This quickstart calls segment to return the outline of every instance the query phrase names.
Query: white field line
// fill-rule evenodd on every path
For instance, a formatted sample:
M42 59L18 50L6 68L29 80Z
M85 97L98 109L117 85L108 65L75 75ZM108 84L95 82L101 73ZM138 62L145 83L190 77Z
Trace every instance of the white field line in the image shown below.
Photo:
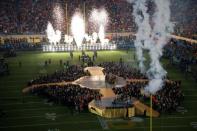
M183 89L183 91L196 91L197 93L197 89Z
M15 93L21 93L22 95L22 90L18 91L20 90L16 90L16 91L12 89L12 91L10 88L9 92L7 89L6 91L4 90L0 91L0 94L4 94Z
M34 115L36 116L32 116L18 117L10 117L10 118L8 117L5 119L10 120L14 120L23 119L38 118L45 118L45 115ZM197 116L190 116L180 117L176 116L178 117L174 117L168 116L170 117L165 117L153 118L156 119L186 119L197 118ZM71 114L70 115L72 114L70 113L64 113L62 114L58 114L57 117L61 117L67 115ZM86 115L91 113L80 113L80 115ZM147 119L151 119L149 118L144 118ZM108 121L110 120L105 120Z
M0 106L13 105L19 105L32 104L39 104L43 103L44 105L44 102L40 101L42 102L37 102L33 101L31 102L23 102L25 103L21 102L15 103L17 102L12 103L0 104ZM23 100L25 101L25 99Z
M161 117L155 118L152 119L184 119L197 118L197 116L186 116L182 117L176 116L177 117L173 116L175 117L171 116L173 117L170 116L168 117L163 117L159 118ZM145 119L149 119L151 118L147 118Z
M71 124L71 123L74 124L84 124L89 123L87 124L92 123L98 123L98 121L67 121L65 122L51 123L35 124L20 125L12 126L4 126L0 127L0 129L11 128L18 128L31 127L46 126L54 125L58 125ZM187 128L192 126L189 125L169 125L171 126L165 125L167 126L153 126L153 128ZM145 128L149 128L149 126L137 126L139 127L134 127L127 129L123 129L125 130L138 129ZM124 130L122 129L114 129L117 130ZM95 130L100 130L98 129L93 129L94 130L97 131ZM92 130L91 128L91 131L92 131ZM85 131L84 129L83 131Z
M189 100L182 102L184 103L196 103L197 101L197 100L195 100L187 101Z
M25 111L29 111L42 110L49 110L53 109L51 110L55 109L62 108L62 109L66 107L61 106L63 107L55 107L51 108L47 107L41 108L35 108L23 109L9 110L4 110L4 112L12 112L19 111L17 112Z
M191 126L187 125L175 125L173 126L153 126L153 128L181 128L179 127L183 128L187 128ZM136 127L129 128L117 129L112 129L118 131L127 130L131 131L133 129L143 129L148 128L148 129L151 127L147 126L140 126ZM87 130L79 130L82 131L103 131L103 129L89 129Z
M9 117L11 118L7 117L5 118L8 120L13 120L24 119L37 118L45 118L45 115L44 114L42 115L29 116L21 117ZM71 113L65 113L56 115L58 117L63 117L67 115L71 115ZM80 115L86 115L91 113L80 113Z
M23 125L9 126L4 126L0 127L0 129L5 128L13 128L28 127L43 126L56 125L71 124L71 123L73 124L77 124L82 123L80 124L91 123L98 123L98 121L94 121L90 120L92 121L70 121L62 122L54 123L50 123L36 124L31 124Z
M22 96L24 95L20 95L17 97L1 97L0 95L0 100L3 99L14 99L25 98L23 99L28 98L37 98L38 99L40 97L32 96L24 96L26 95ZM21 92L21 94L22 94L22 93Z
M186 96L193 97L197 97L197 95L183 95Z

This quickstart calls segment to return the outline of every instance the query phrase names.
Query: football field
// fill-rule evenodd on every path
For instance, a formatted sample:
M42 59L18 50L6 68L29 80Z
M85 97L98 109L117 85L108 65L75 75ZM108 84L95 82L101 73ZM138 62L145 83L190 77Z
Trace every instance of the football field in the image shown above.
M29 95L22 95L22 89L26 87L27 82L32 79L41 74L52 73L56 70L62 69L64 67L60 65L60 58L64 62L69 61L70 64L79 64L79 56L82 52L74 52L74 57L72 60L69 53L58 52L46 53L36 51L34 52L18 52L16 57L6 59L9 65L10 75L0 77L0 112L2 112L0 118L0 131L86 131L117 130L122 131L126 130L133 131L149 131L149 118L135 117L131 119L105 119L97 116L86 111L72 114L68 107L47 102L45 99L37 96ZM165 59L162 59L163 66L167 71L171 80L181 80L182 83L181 87L185 96L184 102L182 106L178 108L176 112L163 114L158 118L153 118L153 131L193 131L197 130L197 85L191 75L185 76L186 75L175 66L168 65L169 61ZM95 62L97 63L108 61L113 61L118 62L122 57L124 61L132 66L136 67L138 63L134 59L134 50L128 51L130 52L117 50L119 51L98 51L98 57ZM46 67L44 65L44 61L51 59L51 64ZM86 52L86 54L92 56L94 52ZM21 68L19 65L19 60L22 64Z

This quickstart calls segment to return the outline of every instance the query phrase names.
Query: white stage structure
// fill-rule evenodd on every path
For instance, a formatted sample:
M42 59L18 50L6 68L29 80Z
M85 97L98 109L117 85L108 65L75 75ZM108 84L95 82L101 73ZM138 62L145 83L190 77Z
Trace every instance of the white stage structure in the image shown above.
M114 44L110 44L110 43L103 45L99 44L101 43L98 43L90 45L88 44L84 44L79 47L75 46L77 45L63 44L58 44L54 45L48 44L42 46L44 47L42 47L44 52L52 52L67 51L76 51L87 50L91 51L92 50L114 50L116 49L116 45Z

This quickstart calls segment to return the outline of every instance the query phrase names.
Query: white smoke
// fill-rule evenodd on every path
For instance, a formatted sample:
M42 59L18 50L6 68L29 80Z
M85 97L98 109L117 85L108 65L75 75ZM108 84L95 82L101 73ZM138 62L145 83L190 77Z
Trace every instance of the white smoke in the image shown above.
M136 34L136 38L135 42L136 52L137 58L139 62L139 67L142 73L143 72L144 74L145 70L144 61L145 59L143 55L143 50L144 48L148 48L149 43L149 39L151 32L151 28L149 22L149 14L147 12L148 8L146 6L146 0L141 0L139 1L135 1L135 3L133 9L133 16L135 16L135 21L138 27L138 30Z
M136 51L137 57L139 61L139 66L142 72L144 69L144 64L143 49L148 49L149 51L150 56L151 60L150 67L147 72L148 76L150 80L149 84L145 88L145 90L152 94L154 94L163 87L163 79L166 75L167 73L162 66L160 62L160 59L162 55L162 50L166 43L167 43L169 34L173 32L173 25L170 21L170 1L168 0L154 0L155 6L155 12L152 20L154 25L151 29L150 20L150 16L147 12L148 8L147 7L147 1L149 0L127 0L130 2L134 2L134 5L133 14L135 17L135 21L138 27L138 30L136 34L136 42L135 40Z
M61 31L57 30L54 30L54 29L51 23L49 22L48 21L47 30L46 28L47 37L50 43L55 45L60 42L61 38Z
M145 89L149 91L149 92L153 94L157 92L163 85L163 81L162 79L166 76L167 72L165 70L162 66L160 62L160 57L161 59L163 47L167 44L169 34L173 32L173 24L170 20L170 1L168 0L154 0L156 6L156 10L153 18L154 24L151 37L151 44L150 51L149 53L151 58L150 69L148 70L148 74L151 79L152 79L149 84Z

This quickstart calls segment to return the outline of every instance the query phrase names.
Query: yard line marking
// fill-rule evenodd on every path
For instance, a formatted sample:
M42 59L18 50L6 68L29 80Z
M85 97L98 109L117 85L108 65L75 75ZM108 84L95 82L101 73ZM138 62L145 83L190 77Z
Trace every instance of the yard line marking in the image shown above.
M10 128L14 128L27 127L32 127L41 126L56 125L68 124L72 123L73 124L77 124L82 123L80 124L87 123L98 123L98 121L67 121L65 122L52 123L38 124L30 124L24 125L8 126L0 127L0 129ZM189 125L169 125L169 126L167 125L165 126L154 126L154 128L178 128L182 127L180 128L186 128L191 126ZM137 127L131 127L134 128L139 129L144 128L142 129L146 128L150 128L147 126L139 126ZM123 129L126 130L131 130L131 128L127 129ZM123 130L121 129L114 129L117 130ZM94 130L96 130L95 128ZM100 130L99 128L98 130ZM84 129L83 131L85 131Z
M197 89L183 89L183 91L197 91Z
M197 101L193 100L195 101L184 101L184 103L196 103Z
M44 115L34 115L36 116L32 116L18 117L6 117L7 120L12 120L23 119L36 118L42 118L43 117L44 119ZM72 114L70 113L61 113L63 114L59 114L55 116L60 117L68 115L72 116ZM87 114L91 115L91 113L89 112L87 113L80 113L80 115L89 115Z
M20 83L27 83L23 81L11 80L7 80L2 83L5 84L9 83L7 84L17 82L17 84Z
M193 97L197 97L197 95L183 95L186 96Z
M184 127L182 128L187 127L191 127L188 125L171 125L173 126L169 125L171 126L155 126L152 128L171 128ZM147 126L143 126L145 127L133 127L136 128L150 128Z
M183 119L197 118L197 116L184 116L186 117L178 116L169 116L169 117L155 118L153 119L182 119L185 118ZM36 118L37 116L37 118L41 117L45 117L42 115L36 115L34 116L17 117L9 117L11 118L7 117L6 119L23 119ZM56 115L58 116L62 116L72 114L70 113L63 113L61 114ZM85 113L79 113L83 115L83 114L87 114L85 115L90 114L92 113L89 112ZM146 118L144 119L148 119L150 118ZM109 121L111 120L107 120L105 121ZM111 121L113 121L112 119Z
M6 89L9 87L18 87L18 85L6 85L6 86L5 90ZM6 82L2 83L2 84L6 84L4 83ZM26 82L26 84L27 84L27 83Z
M12 105L16 105L25 104L23 105L28 104L38 104L43 103L44 105L44 102L35 102L31 101L33 102L26 102L22 103L24 102L15 103L11 103L7 104L9 103L4 104L0 104L0 106Z
M14 99L23 98L21 97L26 98L39 98L35 96L26 96L20 95L17 97L1 97L0 95L0 100L3 99Z
M49 109L47 110L53 109L64 108L66 107L61 106L63 107L58 107L48 108L50 107L42 108L34 108L26 109L22 109L10 110L6 110L3 112L11 112L20 111L18 112L23 111L29 111L42 110Z
M177 116L173 116L175 117L168 117L156 118L153 119L183 119L184 117L184 119L197 118L197 116L187 116L183 117L179 116L181 117ZM144 118L147 119L151 119L149 118Z
M187 125L176 125L174 126L154 126L154 128L175 128L180 127L184 128L191 127ZM139 126L137 127L128 128L116 129L112 129L114 130L118 130L116 131L121 130L119 131L126 130L136 129L140 129L143 128L141 129L148 128L150 127L146 126ZM86 130L79 130L82 131L103 131L103 129L88 129Z
M98 121L94 121L90 120L92 121L68 121L64 122L52 123L47 123L43 124L45 123L41 124L32 124L22 125L8 126L4 126L0 127L0 129L5 128L10 128L25 127L31 127L40 126L53 125L57 125L68 124L73 123L71 124L75 123L73 124L86 123L98 123Z
M7 89L5 90L0 88L0 94L4 94L15 93L21 93L22 95L22 89L15 90L13 89Z

